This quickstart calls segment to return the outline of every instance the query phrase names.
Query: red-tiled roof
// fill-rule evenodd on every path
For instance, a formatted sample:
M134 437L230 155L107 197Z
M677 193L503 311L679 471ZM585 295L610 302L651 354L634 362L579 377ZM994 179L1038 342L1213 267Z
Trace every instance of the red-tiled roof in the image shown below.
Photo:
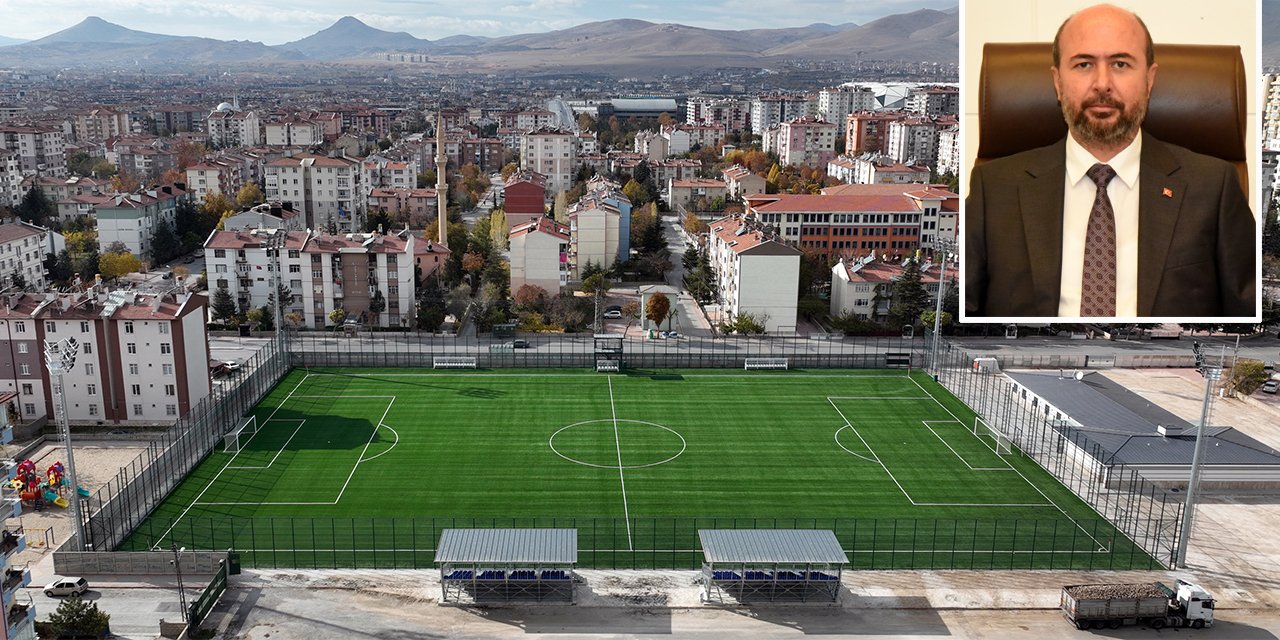
M533 221L512 228L509 237L514 238L536 232L542 233L554 236L562 240L568 241L570 239L569 230L567 226L558 223L553 219L545 216Z

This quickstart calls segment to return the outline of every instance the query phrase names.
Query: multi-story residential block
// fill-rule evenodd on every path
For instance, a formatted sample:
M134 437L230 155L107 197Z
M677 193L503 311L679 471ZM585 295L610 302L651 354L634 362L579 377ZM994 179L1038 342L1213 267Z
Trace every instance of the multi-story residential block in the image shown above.
M899 163L919 163L932 166L936 163L938 148L938 134L940 130L956 125L956 118L948 116L936 118L908 118L889 123L887 154Z
M642 155L648 160L659 161L668 157L670 140L653 131L645 130L637 132L633 141L633 152Z
M524 109L526 110L502 112L498 114L499 128L511 128L521 131L529 131L540 128L557 126L557 118L553 112L543 109Z
M0 311L0 337L9 348L0 348L0 389L17 393L17 401L23 422L54 416L50 377L43 361L44 342L75 338L80 349L74 370L63 377L67 411L71 425L132 424L171 424L211 392L206 321L207 297L195 294L142 294L131 291L94 291L73 294L12 294L4 296Z
M223 229L228 230L268 228L273 229L282 229L288 231L302 231L303 227L301 218L296 211L279 204L271 203L263 203L234 215L230 216L223 220Z
M861 254L869 250L901 254L920 248L932 248L938 239L955 241L959 196L936 185L906 184L869 184L865 185L843 185L826 189L819 195L797 194L758 195L747 198L747 213L753 214L758 221L777 229L781 239L802 248L811 249L828 256Z
M717 198L724 199L727 192L727 184L721 180L707 179L692 179L690 180L669 180L666 192L666 200L669 207L674 210L678 207L687 207L698 198L706 197L709 201Z
M855 155L869 152L874 153L886 153L888 149L888 130L891 123L908 117L902 112L882 112L862 111L847 115L845 128L846 154Z
M303 118L295 114L291 117L262 124L265 145L272 146L299 147L310 147L323 144L325 139L325 128L322 123Z
M169 185L154 189L142 190L136 193L115 195L109 202L98 204L95 208L98 225L99 250L104 252L117 243L121 243L128 251L147 261L152 258L151 245L157 225L162 222L173 225L178 199L190 197L182 185Z
M361 183L364 189L382 188L397 189L414 189L417 185L417 176L420 172L416 157L411 157L407 160L397 160L376 156L369 156L360 162L361 178Z
M749 196L766 193L766 179L755 174L739 163L725 169L722 173L728 197L735 199L742 199Z
M773 126L791 120L809 115L809 98L802 96L761 96L752 101L750 109L751 125L751 131L760 134L766 131Z
M16 286L20 288L27 287L34 291L43 291L46 287L46 280L43 262L49 252L49 237L50 231L46 228L24 222L18 222L9 224L0 224L0 287Z
M721 312L729 322L747 313L764 325L768 333L795 332L799 289L799 272L801 252L775 235L770 235L762 225L744 216L734 215L711 222L709 249L710 259L717 277L721 303Z
M290 290L294 298L285 313L296 313L302 320L300 326L321 329L333 323L328 315L338 308L345 310L346 317L366 324L383 327L400 327L412 322L417 283L414 279L415 267L420 268L424 279L442 267L449 253L447 248L405 230L393 233L318 234L313 231L286 231L271 229L244 231L214 231L205 242L208 282L212 293L221 288L227 291L243 311L268 305L277 259L268 255L268 241L278 233L286 234L278 260L282 285ZM383 311L375 311L374 299L383 300Z
M1275 196L1275 182L1277 175L1277 167L1280 162L1280 151L1269 149L1263 149L1261 169L1262 201L1262 210L1269 211Z
M537 220L546 214L546 192L547 178L541 174L531 171L522 169L508 176L503 188L503 207L509 228L514 228Z
M437 190L432 188L389 188L380 187L371 189L367 198L367 211L387 211L396 223L407 224L410 228L419 229L430 228L435 222L437 214Z
M19 589L30 586L32 577L29 565L18 565L15 558L27 548L27 537L20 521L10 524L9 520L20 516L22 512L21 500L16 489L7 488L0 495L0 521L4 522L4 535L0 542L0 565L3 569L3 581L0 585L0 612L3 616L4 625L0 625L0 637L4 640L34 640L37 636L34 627L36 609L30 596L21 599ZM7 411L0 418L0 443L9 443L14 439ZM16 393L0 393L0 404L16 407ZM7 468L12 474L16 462L10 462Z
M836 126L830 123L814 117L805 116L779 124L766 130L763 135L763 151L776 153L784 165L803 165L815 167L824 167L835 155L835 144Z
M959 117L959 88L954 86L927 86L913 88L906 101L906 109L929 118L948 116Z
M941 127L938 131L938 147L936 165L938 175L951 174L959 177L962 172L962 164L959 125Z
M553 196L572 187L577 168L576 153L576 135L567 130L549 127L543 127L525 132L521 146L521 167L539 173L547 177L547 192Z
M124 135L130 132L129 119L128 113L119 111L106 107L98 107L75 113L71 120L74 141L83 142L89 141L102 142L109 138Z
M23 176L18 153L7 149L0 149L0 205L17 206L26 192L22 187Z
M711 97L690 97L686 105L686 120L687 124L721 127L725 132L740 133L751 125L751 102L743 99Z
M576 141L577 145L577 155L580 157L584 155L597 153L599 149L598 140L594 132L586 131L578 132Z
M830 312L832 316L850 314L861 319L876 320L887 317L892 306L894 285L901 277L909 261L916 260L914 256L884 260L873 252L859 258L841 259L832 269ZM942 265L926 261L920 265L921 282L929 296L928 308L932 309L936 301L942 269ZM947 273L951 286L955 286L956 270L955 265L947 265Z
M554 296L567 284L570 276L569 261L571 238L570 229L547 217L540 217L535 220L514 226L509 234L511 281L510 288L513 293L518 292L521 287L527 284L541 287Z
M188 166L185 172L189 191L195 200L202 201L209 195L221 194L234 199L244 184L241 172L242 165L219 158L207 160Z
M206 113L203 108L191 105L167 105L154 108L150 114L154 122L155 130L150 132L159 135L165 134L169 135L186 132L204 132L206 127Z
M625 261L630 256L623 256L619 251L621 228L621 213L615 204L602 198L588 195L570 206L567 212L570 225L571 247L567 263L574 279L580 279L585 268L590 264L608 268L616 261Z
M20 171L25 175L36 173L47 176L66 177L65 156L65 136L63 130L57 127L43 126L0 125L0 147L17 153Z
M929 181L931 173L930 167L919 164L907 164L895 162L890 158L877 154L868 153L853 157L845 155L833 159L827 166L827 175L849 184L889 184L922 183Z
M266 164L264 168L265 195L269 201L292 202L294 210L302 214L307 228L357 229L364 212L357 209L362 187L359 163L351 159L310 154L301 154L276 160Z
M844 85L839 87L823 89L818 93L818 117L827 122L834 123L837 127L837 135L844 135L849 114L861 111L872 111L878 107L874 90L870 87Z
M211 143L219 148L249 147L262 144L260 120L254 111L238 111L228 103L222 103L219 107L208 115L206 121L206 129Z
M133 176L144 182L153 182L159 180L163 174L177 168L178 157L176 152L167 149L148 146L143 147L134 147L127 151L119 151L117 167L123 172Z

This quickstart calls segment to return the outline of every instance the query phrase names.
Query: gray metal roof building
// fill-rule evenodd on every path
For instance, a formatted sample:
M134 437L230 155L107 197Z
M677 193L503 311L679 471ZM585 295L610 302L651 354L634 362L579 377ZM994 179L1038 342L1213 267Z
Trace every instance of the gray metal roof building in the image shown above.
M698 530L705 561L720 564L847 564L849 560L833 532L829 530Z
M829 530L698 530L704 557L702 573L703 597L708 600L721 600L727 593L740 601L760 598L765 600L794 599L805 601L816 599L835 601L838 597L842 570L849 560L833 531Z
M548 600L573 600L573 569L578 559L576 529L447 529L442 532L434 560L441 570L441 585L444 601L458 601L467 596L476 602L487 600L508 601L518 599Z

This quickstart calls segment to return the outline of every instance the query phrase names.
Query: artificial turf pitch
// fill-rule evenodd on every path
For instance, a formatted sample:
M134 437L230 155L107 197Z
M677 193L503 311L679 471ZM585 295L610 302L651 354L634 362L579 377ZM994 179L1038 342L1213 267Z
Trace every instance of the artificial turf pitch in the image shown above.
M241 549L249 566L429 567L440 529L453 527L552 526L578 528L581 565L604 567L693 567L701 561L695 537L698 528L833 528L856 568L1150 568L1156 563L1030 459L1016 452L1000 455L992 438L973 435L974 413L926 374L897 371L636 371L610 375L573 371L333 370L293 370L255 409L259 430L237 453L215 450L135 531L122 548Z

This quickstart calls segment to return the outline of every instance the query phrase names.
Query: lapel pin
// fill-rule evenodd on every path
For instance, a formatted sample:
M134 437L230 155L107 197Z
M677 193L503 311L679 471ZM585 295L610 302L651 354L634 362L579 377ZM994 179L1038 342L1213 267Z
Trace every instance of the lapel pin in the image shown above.
M1166 198L1172 198L1174 194L1173 195L1173 190L1167 187L1162 188L1162 196Z

